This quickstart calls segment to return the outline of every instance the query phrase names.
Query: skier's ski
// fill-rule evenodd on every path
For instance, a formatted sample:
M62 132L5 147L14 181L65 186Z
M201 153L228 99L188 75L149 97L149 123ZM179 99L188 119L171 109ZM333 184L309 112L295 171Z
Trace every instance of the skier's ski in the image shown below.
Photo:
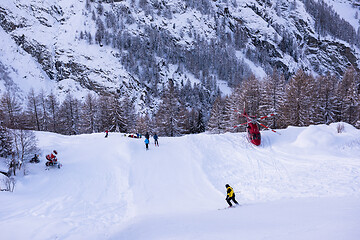
M238 206L241 206L239 205L236 205L232 206L231 207L229 206L224 208L220 208L217 210L224 210L228 209L235 208Z

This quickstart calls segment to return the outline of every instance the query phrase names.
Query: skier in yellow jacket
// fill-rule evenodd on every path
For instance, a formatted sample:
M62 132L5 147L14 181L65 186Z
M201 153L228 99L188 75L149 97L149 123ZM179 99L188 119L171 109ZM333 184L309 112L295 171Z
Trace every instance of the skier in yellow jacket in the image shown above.
M238 203L235 198L235 194L233 188L229 186L231 185L227 184L225 186L227 190L227 195L226 200L229 205L229 207L232 207L231 199L235 204L239 205L238 204Z

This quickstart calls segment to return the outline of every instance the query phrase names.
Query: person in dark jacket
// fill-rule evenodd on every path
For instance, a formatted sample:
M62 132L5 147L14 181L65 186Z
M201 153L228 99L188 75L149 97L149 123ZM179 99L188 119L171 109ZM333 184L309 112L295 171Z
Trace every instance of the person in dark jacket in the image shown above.
M39 155L35 154L34 156L30 161L30 163L39 163L40 162L39 157Z
M158 137L156 133L155 133L153 137L154 138L155 146L159 146L158 139Z
M150 133L146 132L145 137L147 139L149 139L149 134Z
M12 158L9 164L9 168L8 175L9 176L13 175L16 176L16 169L17 163L15 158L15 154L13 152L12 154Z
M229 186L231 185L227 184L225 186L227 190L227 195L226 200L229 205L229 207L232 207L231 199L237 206L238 204L238 203L235 198L235 194L233 188Z

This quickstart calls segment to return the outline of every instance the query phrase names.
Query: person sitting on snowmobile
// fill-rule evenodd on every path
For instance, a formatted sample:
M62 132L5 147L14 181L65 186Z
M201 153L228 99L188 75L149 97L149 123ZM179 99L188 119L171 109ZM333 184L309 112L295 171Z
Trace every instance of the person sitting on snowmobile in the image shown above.
M57 151L55 150L50 154L46 155L46 160L47 158L48 162L46 162L46 166L48 166L52 165L57 164L57 159L56 154L57 156Z
M35 154L34 156L30 161L30 163L39 163L40 162L39 157L39 155Z
M229 205L229 207L232 207L231 199L237 206L238 204L238 203L235 199L235 194L232 187L231 188L229 184L226 184L225 186L227 190L227 195L226 200Z

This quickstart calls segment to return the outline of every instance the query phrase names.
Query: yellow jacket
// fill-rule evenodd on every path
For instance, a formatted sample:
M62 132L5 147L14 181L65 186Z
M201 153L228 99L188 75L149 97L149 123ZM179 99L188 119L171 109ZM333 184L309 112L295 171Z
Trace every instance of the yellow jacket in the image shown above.
M229 198L233 197L234 193L233 188L229 186L228 188L227 186L227 195Z

